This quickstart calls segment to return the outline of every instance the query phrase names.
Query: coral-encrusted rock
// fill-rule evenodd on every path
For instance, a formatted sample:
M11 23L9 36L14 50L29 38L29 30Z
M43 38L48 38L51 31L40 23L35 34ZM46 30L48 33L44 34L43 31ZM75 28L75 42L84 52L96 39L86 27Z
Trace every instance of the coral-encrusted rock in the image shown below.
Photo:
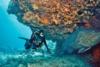
M77 8L76 8L73 6L71 10L73 11L69 13L67 17L66 12L70 11L69 10L68 5L69 7L68 3L66 6L68 7L64 7L64 5L61 5L62 0L60 3L58 0L54 1L50 1L50 3L48 0L43 2L40 0L36 1L38 0L27 0L29 1L25 0L11 0L8 7L8 13L16 15L19 21L24 24L29 26L32 30L33 31L38 29L42 29L46 32L47 38L48 39L56 40L57 39L64 39L66 35L66 34L68 31L73 32L74 27L76 26L74 21L72 21L76 19L75 17L77 13ZM62 7L64 8L61 8Z
M86 30L86 29L85 30L81 28L80 30L75 31L74 33L70 34L62 45L62 47L60 47L60 49L59 49L60 50L59 53L61 53L61 54L72 53L78 51L78 53L83 53L88 50L88 48L90 48L92 47L100 41L100 32L96 32L92 30ZM61 49L61 50L60 49ZM61 51L61 52L60 52Z
M100 14L97 15L97 16L92 19L92 24L95 30L100 32Z

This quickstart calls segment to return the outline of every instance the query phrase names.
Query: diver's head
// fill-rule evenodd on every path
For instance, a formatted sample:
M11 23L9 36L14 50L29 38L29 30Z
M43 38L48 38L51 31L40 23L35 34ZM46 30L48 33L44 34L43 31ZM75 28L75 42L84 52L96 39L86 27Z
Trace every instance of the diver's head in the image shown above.
M43 30L39 30L39 34L40 36L44 36L44 31Z

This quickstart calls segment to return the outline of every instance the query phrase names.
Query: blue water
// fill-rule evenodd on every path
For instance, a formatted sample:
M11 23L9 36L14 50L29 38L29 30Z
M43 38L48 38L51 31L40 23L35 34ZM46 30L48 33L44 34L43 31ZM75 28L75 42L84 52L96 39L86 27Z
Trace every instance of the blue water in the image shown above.
M7 7L10 0L0 0L0 49L1 47L4 48L12 48L10 49L14 48L17 49L15 48L19 49L23 49L23 46L25 42L25 41L17 38L20 36L29 38L31 34L31 32L30 28L24 25L17 21L16 16L12 15L9 15L7 12Z

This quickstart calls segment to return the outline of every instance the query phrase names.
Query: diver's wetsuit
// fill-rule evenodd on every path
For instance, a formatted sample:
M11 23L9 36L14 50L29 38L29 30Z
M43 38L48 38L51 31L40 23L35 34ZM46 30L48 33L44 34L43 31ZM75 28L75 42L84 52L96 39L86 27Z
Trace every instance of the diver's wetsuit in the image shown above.
M28 42L27 40L27 43L25 45L25 49L31 49L29 48L36 49L37 47L37 46L35 42L36 37L35 37L34 33L32 33L31 38L30 38Z
M34 33L32 33L31 39L29 41L31 44L32 49L36 49L37 48L36 41L35 43L36 38Z
M44 42L45 47L46 47L48 52L51 53L48 47L46 41L44 33L42 37L39 33L38 37L39 37L41 41L38 46L39 47L41 47Z
M39 43L40 47L44 42L45 47L46 47L48 52L51 53L50 50L47 45L46 41L45 36L40 36L41 42Z

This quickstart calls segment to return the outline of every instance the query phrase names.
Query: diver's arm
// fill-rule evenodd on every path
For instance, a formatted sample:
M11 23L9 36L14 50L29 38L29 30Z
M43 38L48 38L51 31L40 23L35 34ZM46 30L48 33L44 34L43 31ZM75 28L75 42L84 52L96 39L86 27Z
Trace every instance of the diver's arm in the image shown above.
M44 42L45 47L46 47L48 52L51 53L51 52L46 42L46 39Z

